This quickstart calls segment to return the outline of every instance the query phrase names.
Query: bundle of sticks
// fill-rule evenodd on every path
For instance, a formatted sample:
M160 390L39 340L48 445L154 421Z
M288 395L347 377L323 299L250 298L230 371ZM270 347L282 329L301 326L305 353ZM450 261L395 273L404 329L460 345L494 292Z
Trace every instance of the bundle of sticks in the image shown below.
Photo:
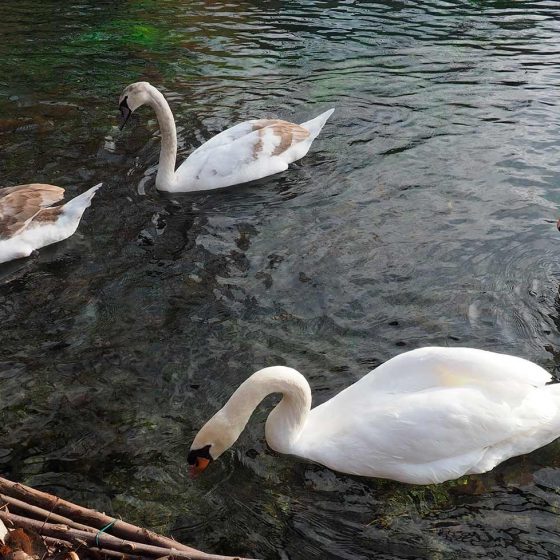
M14 554L13 550L5 546L11 535L15 538L17 530L40 536L44 545L44 552L39 555L41 560L51 557L77 559L88 558L97 558L111 560L115 558L124 558L132 560L163 558L193 560L249 560L238 557L232 557L205 553L180 543L172 539L88 508L82 507L52 495L0 477L0 544L11 553L3 555L13 560L25 560L25 556ZM0 547L0 559L2 556L2 547Z

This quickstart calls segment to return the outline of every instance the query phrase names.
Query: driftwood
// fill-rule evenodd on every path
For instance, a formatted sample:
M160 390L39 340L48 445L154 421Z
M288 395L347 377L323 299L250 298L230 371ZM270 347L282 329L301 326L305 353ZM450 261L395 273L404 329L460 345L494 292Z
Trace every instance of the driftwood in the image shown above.
M185 560L248 560L237 557L231 557L206 553L180 543L172 539L87 508L82 507L49 494L0 477L0 516L0 520L9 528L14 526L33 530L44 537L47 544L70 547L79 553L79 549L84 547L105 556L135 559L170 557ZM14 514L12 510L18 511L21 515Z
M78 521L99 530L115 521L111 529L111 533L133 541L165 547L172 547L192 553L200 553L199 551L153 532L113 518L97 511L82 507L44 492L36 490L19 483L15 483L0 477L0 491L24 501L34 503L47 510Z
M70 519L27 503L12 497L0 493L0 503L9 505L11 509L26 513L32 517L51 521L51 522L64 524L74 528L95 533L95 529L91 527L77 523Z
M105 549L100 549L96 548L95 551L102 555L122 559L125 555L127 560L145 560L145 557L126 553L126 554L117 551ZM46 536L44 536L44 541L48 544L53 546L56 548L74 548L71 542ZM79 555L73 551L68 554L67 560L79 560ZM75 555L75 557L70 557L70 555Z
M86 545L90 547L113 550L122 554L134 554L157 558L168 555L177 558L189 560L231 560L231 557L209 554L201 552L193 553L180 550L160 547L124 540L105 533L93 533L70 528L64 525L57 525L43 522L0 511L0 519L21 527L32 528L40 534L69 542L78 547Z
M56 548L73 548L73 544L65 540L57 539L52 537L44 536L44 540L47 544L52 546ZM116 551L104 549L98 549L94 549L100 554L106 556L118 558L123 558L124 554ZM126 560L145 560L145 557L130 554L126 554ZM73 551L69 553L68 552L68 556L75 555L75 557L67 558L67 560L79 560L79 554ZM80 552L79 548L77 552Z

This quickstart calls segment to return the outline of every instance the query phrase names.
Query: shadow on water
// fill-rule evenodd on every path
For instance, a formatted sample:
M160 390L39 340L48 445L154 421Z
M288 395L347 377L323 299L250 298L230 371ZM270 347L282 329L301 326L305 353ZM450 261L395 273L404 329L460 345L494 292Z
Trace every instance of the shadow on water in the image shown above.
M6 475L172 534L202 549L267 558L554 558L560 553L557 520L560 451L557 442L526 457L513 459L488 474L428 488L351 477L271 452L264 443L264 420L275 398L265 400L236 446L195 483L186 478L186 453L196 431L250 373L266 365L288 364L301 370L311 382L315 404L323 402L397 352L425 345L468 345L521 355L556 373L559 367L558 238L552 224L558 204L558 15L553 2L358 3L338 2L189 2L141 0L71 3L3 0L0 51L0 183L7 185L36 181L61 184L71 197L100 180L105 182L74 237L24 260L0 267L0 471ZM160 143L154 115L144 107L123 134L116 129L117 99L125 84L141 79L150 80L168 96L178 124L180 160L203 141L236 121L264 115L302 121L333 105L337 110L306 157L286 173L234 189L188 195L161 195L153 187Z

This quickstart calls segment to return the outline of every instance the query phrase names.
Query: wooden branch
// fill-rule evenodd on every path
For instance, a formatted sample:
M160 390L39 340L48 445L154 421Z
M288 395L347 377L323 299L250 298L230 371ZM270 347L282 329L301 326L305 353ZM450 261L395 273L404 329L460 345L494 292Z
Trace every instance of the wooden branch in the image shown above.
M119 536L125 539L161 547L172 548L193 554L206 554L167 537L162 536L148 530L114 518L90 509L82 507L52 495L0 477L0 492L22 500L34 503L42 508L79 521L82 524L88 525L99 530L115 521L110 530L112 534Z
M105 549L101 549L95 548L95 550L103 555L109 556L117 558L121 558L126 557L127 560L145 560L145 557L141 556L133 555L126 553ZM70 542L65 540L53 538L54 537L42 536L48 545L55 546L62 546L67 547L70 551L74 545ZM80 549L76 547L76 552L79 553Z
M43 538L47 544L57 546L65 546L70 548L72 547L72 543L68 541L47 536L43 536Z
M109 549L129 553L158 558L165 556L186 560L249 560L238 557L229 557L196 551L192 553L174 548L166 548L125 540L106 533L93 533L71 528L64 525L58 525L46 523L5 512L0 510L0 519L13 523L21 527L30 527L42 535L72 542L81 545L85 544L93 548Z
M62 516L38 507L34 506L22 501L0 493L0 501L11 506L10 511L13 508L39 518L43 521L48 521L54 523L61 523L74 528L95 533L98 532L94 528L75 522L71 519Z

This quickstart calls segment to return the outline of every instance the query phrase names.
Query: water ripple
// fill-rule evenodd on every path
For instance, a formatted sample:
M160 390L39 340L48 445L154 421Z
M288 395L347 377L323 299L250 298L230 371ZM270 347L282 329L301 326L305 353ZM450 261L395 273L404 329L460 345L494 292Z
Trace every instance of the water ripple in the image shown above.
M397 352L425 345L468 345L517 354L539 362L557 375L560 370L560 253L555 223L559 201L558 8L556 1L358 2L330 1L158 2L110 3L4 0L0 69L1 182L5 185L35 181L60 182L73 195L97 181L106 183L74 237L27 260L0 268L0 417L9 434L0 440L0 463L3 473L178 536L198 547L216 552L268 558L551 558L559 555L557 519L560 455L557 442L525 458L513 459L489 474L438 487L416 488L380 480L361 480L271 452L264 443L264 423L273 398L261 405L237 445L194 485L185 477L185 455L196 430L252 371L275 362L299 368L310 379L316 404L324 401ZM153 113L143 108L122 135L115 128L116 100L124 84L141 79L153 81L170 100L178 125L180 159L215 133L240 120L266 115L301 122L333 105L337 109L307 157L283 174L222 192L167 196L153 189L160 142Z

